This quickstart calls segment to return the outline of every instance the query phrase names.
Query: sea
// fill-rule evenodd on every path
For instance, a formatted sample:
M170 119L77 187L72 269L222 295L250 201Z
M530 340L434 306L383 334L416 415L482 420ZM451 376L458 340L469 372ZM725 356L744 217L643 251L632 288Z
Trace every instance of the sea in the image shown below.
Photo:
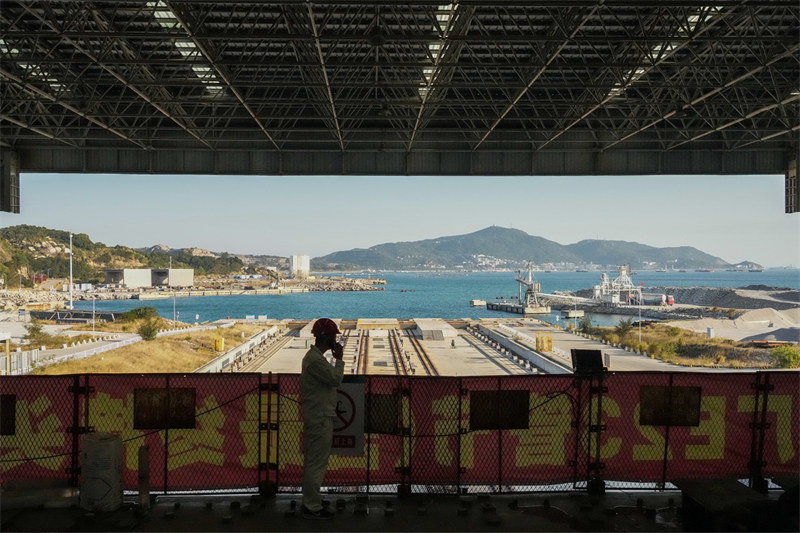
M369 318L391 318L408 319L419 318L468 319L520 316L469 305L472 298L490 301L511 300L519 295L517 272L375 272L369 273L345 274L346 277L371 277L387 280L381 291L346 292L315 292L275 295L245 295L182 297L159 300L129 300L95 301L95 309L125 311L144 306L155 307L162 317L189 323L213 321L228 318L245 319L249 317L259 318L304 320L325 317L348 319ZM643 271L632 274L631 279L646 292L648 287L681 286L729 287L762 286L800 289L800 269L768 269L761 272L714 271L710 272L681 271ZM587 289L600 283L601 272L552 271L533 273L545 293ZM599 326L615 325L630 316L595 314L590 317L592 324ZM564 325L560 313L556 311L548 315L536 315L549 323ZM92 309L93 301L75 301L76 309ZM608 271L607 275L613 280L619 274ZM332 273L320 275L343 276Z

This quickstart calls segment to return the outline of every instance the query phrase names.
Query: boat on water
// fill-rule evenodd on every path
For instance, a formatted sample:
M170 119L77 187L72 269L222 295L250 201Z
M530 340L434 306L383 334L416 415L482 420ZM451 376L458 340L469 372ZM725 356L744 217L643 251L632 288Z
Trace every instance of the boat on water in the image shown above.
M765 270L762 268L752 268L748 269L748 272L762 272Z

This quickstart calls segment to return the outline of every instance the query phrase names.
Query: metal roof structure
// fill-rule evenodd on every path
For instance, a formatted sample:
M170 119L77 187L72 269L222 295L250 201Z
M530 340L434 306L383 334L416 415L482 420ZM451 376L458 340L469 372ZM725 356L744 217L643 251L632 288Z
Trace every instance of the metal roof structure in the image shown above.
M0 149L21 171L289 175L528 175L784 173L797 156L800 133L800 7L797 0L719 0L713 3L664 0L435 1L177 0L129 1L3 1L0 5Z

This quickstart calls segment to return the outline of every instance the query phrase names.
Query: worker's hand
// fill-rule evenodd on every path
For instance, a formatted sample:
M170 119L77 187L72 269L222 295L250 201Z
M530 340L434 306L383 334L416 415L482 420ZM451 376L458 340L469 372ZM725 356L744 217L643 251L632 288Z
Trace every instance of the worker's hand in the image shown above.
M337 342L335 342L332 349L332 353L334 358L337 359L342 359L343 355L343 346L341 345Z

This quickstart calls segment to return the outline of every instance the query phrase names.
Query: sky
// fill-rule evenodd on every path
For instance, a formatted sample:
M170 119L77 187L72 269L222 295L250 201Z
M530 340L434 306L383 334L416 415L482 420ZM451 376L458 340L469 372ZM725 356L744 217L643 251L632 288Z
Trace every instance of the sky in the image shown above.
M162 243L172 248L198 247L217 252L285 256L303 254L315 257L342 250L365 248L388 242L411 241L470 233L492 225L510 227L563 244L593 239L633 241L656 247L691 246L731 263L753 261L767 267L800 266L800 214L784 214L784 176L772 176L481 177L247 176L126 175L96 174L25 174L20 175L21 214L0 213L0 227L26 224L86 234L95 242L139 248Z

